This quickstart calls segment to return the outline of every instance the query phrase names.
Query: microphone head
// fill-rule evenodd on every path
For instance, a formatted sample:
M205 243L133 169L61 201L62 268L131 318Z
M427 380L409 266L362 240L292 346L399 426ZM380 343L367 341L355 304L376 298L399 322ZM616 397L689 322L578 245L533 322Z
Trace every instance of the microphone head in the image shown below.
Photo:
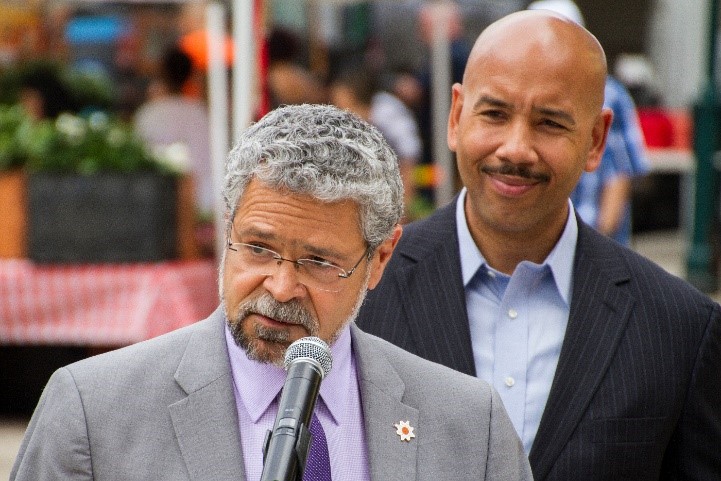
M284 364L286 371L292 363L301 359L313 362L319 366L321 370L322 377L325 377L330 371L332 367L332 355L328 344L320 338L313 336L307 336L299 339L290 344L285 353Z

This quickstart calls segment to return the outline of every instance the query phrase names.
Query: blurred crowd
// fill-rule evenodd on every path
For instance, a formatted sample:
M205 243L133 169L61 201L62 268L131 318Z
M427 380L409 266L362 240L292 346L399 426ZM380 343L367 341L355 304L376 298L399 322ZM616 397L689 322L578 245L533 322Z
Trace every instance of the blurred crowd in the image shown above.
M284 104L331 103L350 110L379 128L399 157L406 194L406 221L425 217L435 208L434 191L442 177L434 166L434 142L445 142L445 137L434 139L432 94L434 85L431 57L434 35L443 35L449 48L450 82L460 82L472 40L484 26L510 12L527 8L553 9L581 23L585 23L579 7L569 0L481 2L440 1L368 2L323 9L324 17L335 16L334 21L316 22L301 28L284 19L297 7L281 2L257 2L254 23L259 36L256 119L271 108ZM176 166L193 177L197 218L209 223L213 210L207 110L207 43L204 3L105 6L67 3L46 8L31 24L44 41L35 39L37 57L23 53L0 63L0 103L21 105L31 120L55 118L63 111L85 116L100 109L130 126L152 154L173 153ZM628 243L630 179L648 172L646 148L690 148L690 122L688 113L665 109L651 64L642 53L620 55L610 69L615 75L609 81L607 97L616 114L619 136L608 144L610 152L615 142L624 153L611 158L593 175L583 179L574 199L584 217L601 231ZM615 196L624 200L607 214L602 205L611 205L602 190L608 180L620 180ZM223 47L229 74L232 66L232 42L229 37Z

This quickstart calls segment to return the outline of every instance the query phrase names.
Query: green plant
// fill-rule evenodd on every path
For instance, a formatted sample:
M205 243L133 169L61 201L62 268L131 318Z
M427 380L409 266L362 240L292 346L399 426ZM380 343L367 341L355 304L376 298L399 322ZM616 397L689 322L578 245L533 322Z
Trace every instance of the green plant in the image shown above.
M0 104L12 105L18 103L24 90L30 89L36 91L43 99L45 103L44 107L46 116L53 118L62 112L85 112L96 109L107 110L111 109L115 106L117 99L110 79L100 74L84 72L71 69L56 59L38 58L0 67Z
M32 128L27 165L28 171L36 171L90 174L98 172L121 172L154 171L172 173L172 168L161 162L147 149L145 144L136 136L128 124L112 118L101 112L95 112L86 118L68 113L61 114L54 120L42 120Z
M0 105L0 171L21 167L27 162L29 155L29 147L28 143L33 127L32 122L29 118L19 106L8 106Z

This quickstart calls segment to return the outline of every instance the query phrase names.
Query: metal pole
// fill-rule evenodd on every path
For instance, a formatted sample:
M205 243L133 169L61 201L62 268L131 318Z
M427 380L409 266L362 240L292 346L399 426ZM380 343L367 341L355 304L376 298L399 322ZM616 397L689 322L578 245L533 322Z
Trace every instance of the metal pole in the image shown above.
M439 207L447 204L452 200L454 193L454 179L455 167L452 155L447 145L446 136L451 99L451 62L449 32L449 16L440 8L436 10L437 15L433 19L431 54L431 87L432 117L431 121L432 129L432 144L433 160L440 174L435 192L435 206Z
M225 170L225 159L228 152L229 135L228 86L225 61L226 21L226 11L224 6L217 2L211 2L206 8L206 27L209 39L208 44L208 93L211 160L211 168L213 192L215 245L215 254L218 260L225 247L225 228L224 223L225 207L221 195Z
M711 244L711 232L714 222L717 218L716 210L718 195L718 173L714 168L713 162L714 154L718 148L720 114L715 85L715 70L718 6L718 0L710 0L710 7L706 85L698 102L694 107L694 150L697 164L696 171L692 237L687 262L687 280L701 291L709 293L718 289L718 272L713 257L713 248Z
M233 143L237 140L241 132L249 126L252 120L253 110L255 105L253 99L256 58L255 54L256 48L254 34L254 0L234 0L232 7L234 50L233 75L233 92L232 96L233 112Z

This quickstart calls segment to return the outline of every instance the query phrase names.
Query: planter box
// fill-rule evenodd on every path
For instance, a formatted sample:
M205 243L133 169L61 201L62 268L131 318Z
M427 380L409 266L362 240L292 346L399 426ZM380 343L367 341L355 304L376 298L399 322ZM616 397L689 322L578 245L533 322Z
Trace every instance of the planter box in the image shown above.
M26 177L23 171L19 170L0 172L0 258L23 258L26 254Z
M177 253L177 178L153 173L74 175L46 173L35 173L28 176L28 257L37 262L81 263L158 261L176 258Z

